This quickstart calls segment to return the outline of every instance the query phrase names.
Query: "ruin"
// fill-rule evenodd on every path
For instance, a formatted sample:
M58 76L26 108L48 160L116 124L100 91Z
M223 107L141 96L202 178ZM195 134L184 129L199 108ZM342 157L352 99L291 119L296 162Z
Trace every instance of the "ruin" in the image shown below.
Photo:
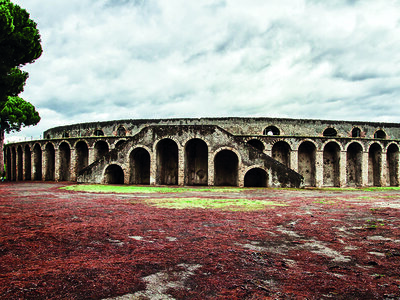
M83 123L57 127L46 130L42 139L8 144L3 148L8 179L15 181L33 180L54 181L69 181L87 183L150 185L178 185L272 187L354 187L377 186L399 186L400 179L399 168L400 123L388 123L268 118L180 118L182 119L129 120Z

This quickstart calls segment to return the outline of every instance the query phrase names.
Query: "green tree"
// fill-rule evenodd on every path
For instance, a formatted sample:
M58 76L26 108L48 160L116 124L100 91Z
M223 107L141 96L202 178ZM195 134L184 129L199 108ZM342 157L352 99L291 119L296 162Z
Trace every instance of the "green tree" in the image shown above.
M0 174L4 169L4 159L3 155L4 137L5 132L18 131L24 126L36 125L40 121L40 117L33 105L18 96L23 90L29 74L21 69L24 65L35 61L42 53L41 40L37 25L30 17L29 13L24 9L8 0L0 0Z

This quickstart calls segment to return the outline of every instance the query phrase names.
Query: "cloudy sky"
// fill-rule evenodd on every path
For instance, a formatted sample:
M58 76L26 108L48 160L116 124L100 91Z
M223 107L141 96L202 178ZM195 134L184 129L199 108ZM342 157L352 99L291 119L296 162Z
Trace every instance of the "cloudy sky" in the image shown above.
M31 74L22 97L36 106L42 118L39 125L25 129L7 139L39 137L44 130L55 126L89 121L140 118L248 116L303 118L400 122L400 0L350 0L197 0L13 0L28 11L40 30L44 54L34 63L23 68Z

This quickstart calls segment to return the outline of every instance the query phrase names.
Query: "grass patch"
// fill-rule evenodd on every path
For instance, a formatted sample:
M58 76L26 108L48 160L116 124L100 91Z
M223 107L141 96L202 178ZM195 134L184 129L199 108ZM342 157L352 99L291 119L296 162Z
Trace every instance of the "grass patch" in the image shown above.
M212 209L232 211L251 211L262 210L269 207L284 206L288 206L285 204L279 203L272 201L252 200L246 199L224 199L202 198L163 198L161 199L156 199L146 200L146 203L149 205L161 208L184 209Z
M92 184L88 185L84 184L83 185L75 185L63 187L61 189L72 191L88 192L97 193L172 193L195 192L240 192L246 190L251 190L246 188L230 187L201 187L197 188L193 187L176 187L154 186L146 186L112 185L108 185Z

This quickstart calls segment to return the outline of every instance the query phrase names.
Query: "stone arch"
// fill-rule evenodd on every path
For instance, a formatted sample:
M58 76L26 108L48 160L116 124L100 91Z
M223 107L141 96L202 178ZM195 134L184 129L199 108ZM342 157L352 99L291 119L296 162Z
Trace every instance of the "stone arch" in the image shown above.
M34 172L33 176L33 180L42 180L42 150L39 144L35 144L34 148L33 149L33 168Z
M357 127L355 127L352 129L351 136L351 137L356 138L360 138L361 136L361 129Z
M238 184L239 159L237 154L231 150L224 149L220 151L215 155L214 160L214 173L215 171L214 180L214 185L219 186L237 186Z
M377 130L374 134L374 138L377 139L386 139L386 135L387 136L385 132L386 131L384 131L381 129Z
M335 142L330 141L324 146L323 153L323 185L333 187L340 187L340 146Z
M347 145L346 158L347 163L346 168L346 177L347 185L355 187L362 185L362 169L363 153L363 149L362 145L356 142L354 142Z
M252 139L248 141L247 140L247 144L248 144L261 151L262 152L264 151L265 147L263 142L257 139Z
M98 142L97 140L94 146L94 161L95 161L99 159L105 155L109 152L109 145L107 142L103 140L99 140Z
M122 125L120 125L117 130L117 136L124 137L126 136L126 130L124 126Z
M316 157L316 148L315 144L309 141L303 141L300 145L298 149L298 172L303 176L304 180L304 186L316 186L316 177L315 179L316 169L315 163Z
M369 149L368 158L368 185L373 186L381 186L381 172L382 164L381 166L382 153L382 149L381 145L377 143L373 143L370 147Z
M88 163L89 151L87 143L85 141L81 140L82 141L78 141L75 146L76 161L75 170L76 175L78 178L79 171L88 166Z
M156 182L160 184L169 185L178 185L178 147L177 143L173 140L169 138L166 138L159 141L156 145L157 165L157 169Z
M208 146L204 140L196 138L188 141L185 146L185 185L208 185Z
M277 135L280 135L280 130L275 126L271 125L271 126L266 127L263 132L263 135L267 135L270 136L275 135L273 136Z
M129 158L130 174L129 184L137 184L150 185L150 156L149 152L145 149L141 147L137 147L131 151Z
M55 152L54 145L51 143L47 143L45 147L45 167L46 165L45 172L45 180L48 181L54 181L55 179Z
M336 137L337 135L338 134L336 129L332 127L330 127L326 128L323 132L323 136L326 137Z
M117 164L109 164L111 165L107 166L104 172L103 181L106 184L124 184L124 172L121 166Z
M23 179L23 154L22 147L20 144L17 148L17 179L18 181L22 181Z
M268 185L268 175L266 171L264 169L260 168L253 168L246 172L246 173L244 177L244 186L247 187L267 187Z
M122 139L117 142L115 144L114 148L116 148L126 142L126 140L124 139Z
M290 146L287 142L283 141L279 141L275 143L272 148L272 158L278 161L283 164L287 167L289 168L290 166L290 150L291 152Z
M94 132L94 136L104 136L104 134L103 130L99 129L96 129Z
M24 158L25 172L25 180L30 180L32 179L31 172L32 165L31 164L31 150L28 144L24 146L25 157Z
M388 146L387 151L387 172L388 184L391 186L399 186L399 148L397 144L392 143Z
M66 142L62 142L59 146L59 180L62 181L69 181L71 178L71 150L70 145Z

